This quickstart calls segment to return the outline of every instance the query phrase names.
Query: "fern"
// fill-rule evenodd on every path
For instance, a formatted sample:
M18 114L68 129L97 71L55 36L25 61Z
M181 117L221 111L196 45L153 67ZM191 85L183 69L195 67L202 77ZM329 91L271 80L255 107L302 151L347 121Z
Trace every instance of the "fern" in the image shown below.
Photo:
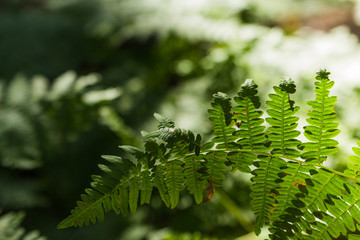
M304 143L304 149L305 153L302 154L302 158L306 159L307 161L314 160L320 163L326 160L326 156L336 153L338 150L337 146L338 142L332 138L339 134L340 130L336 129L339 123L334 122L337 118L334 109L334 105L337 100L335 96L329 97L329 90L334 84L334 82L329 80L328 76L330 73L325 71L321 71L316 78L319 81L315 82L316 87L315 91L316 95L316 100L307 102L313 109L308 114L309 118L306 120L310 125L304 128L305 132L304 133L305 137L313 142Z
M21 240L46 240L47 238L43 236L41 236L38 230L34 230L29 232L26 232L24 228L21 226L21 222L22 222L25 216L25 212L11 212L4 214L0 215L0 239ZM1 209L0 212L1 214Z
M353 148L356 156L350 157L351 163L343 173L322 165L329 155L336 153L338 142L333 139L339 132L334 109L336 97L329 96L329 90L334 84L329 78L329 72L322 70L317 73L315 84L315 100L307 102L311 109L308 114L308 126L304 127L304 135L310 142L301 143L297 138L301 133L296 130L299 118L295 116L299 109L291 98L296 89L294 82L289 79L282 80L279 86L275 86L266 103L268 117L263 118L256 84L251 80L246 80L233 102L226 94L220 93L215 94L209 112L213 128L214 137L209 142L202 142L202 137L186 130L175 127L174 122L158 114L154 116L159 122L158 130L144 134L144 151L127 145L120 147L134 157L130 160L114 156L102 156L110 163L98 165L106 176L93 176L92 188L87 189L69 216L59 224L58 228L76 227L104 220L104 214L112 210L125 216L130 212L134 213L140 200L140 204L150 203L153 189L157 189L166 206L172 208L177 206L181 190L186 189L194 196L195 202L199 204L210 201L215 192L215 188L220 187L225 176L236 169L242 172L252 172L251 206L256 216L255 233L260 234L263 225L269 225L270 239L333 239L342 235L350 239L356 239L356 232L360 227L360 178L360 148ZM270 125L266 129L264 121Z

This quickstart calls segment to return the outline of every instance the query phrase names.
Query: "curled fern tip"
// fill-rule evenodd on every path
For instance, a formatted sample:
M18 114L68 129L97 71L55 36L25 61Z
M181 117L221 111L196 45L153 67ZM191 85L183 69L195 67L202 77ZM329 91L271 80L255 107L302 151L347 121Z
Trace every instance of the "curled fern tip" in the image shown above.
M282 78L280 82L280 83L279 87L280 85L281 90L287 93L292 94L296 92L296 86L294 82L291 78Z
M331 74L330 73L329 71L328 73L326 69L321 69L320 71L316 73L317 75L316 74L316 79L319 80L324 79L329 80L329 77L327 77Z
M257 90L258 85L256 85L253 79L247 79L242 85L242 87L241 85L243 97L250 96L248 97L253 96L257 93L257 92L256 88Z

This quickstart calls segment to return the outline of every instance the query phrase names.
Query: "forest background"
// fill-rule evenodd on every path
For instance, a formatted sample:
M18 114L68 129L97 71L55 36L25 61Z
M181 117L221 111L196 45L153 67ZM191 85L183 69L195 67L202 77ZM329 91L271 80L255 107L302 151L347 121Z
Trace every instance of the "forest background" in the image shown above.
M235 174L228 176L221 191L217 189L214 198L206 204L195 205L191 197L184 193L176 210L168 210L155 195L150 205L141 207L135 214L125 217L109 214L104 222L79 229L56 230L56 225L66 217L85 188L89 186L91 174L99 174L97 166L101 161L100 154L125 155L117 146L122 145L141 146L140 131L153 129L156 123L152 113L157 112L174 120L177 126L211 137L211 127L207 114L212 94L221 91L231 95L235 94L246 79L251 77L259 85L260 96L266 96L282 77L291 77L298 87L294 99L298 106L305 106L305 99L312 99L315 72L324 67L332 73L330 77L335 83L333 94L338 96L337 111L342 132L338 137L341 151L328 163L339 171L347 165L351 149L360 138L359 111L360 107L360 1L351 0L225 0L181 0L2 0L0 6L0 239L10 236L17 240L25 236L41 239L125 239L129 240L182 239L257 239L252 232L254 217L249 208L249 175ZM300 110L300 115L306 116L305 110Z

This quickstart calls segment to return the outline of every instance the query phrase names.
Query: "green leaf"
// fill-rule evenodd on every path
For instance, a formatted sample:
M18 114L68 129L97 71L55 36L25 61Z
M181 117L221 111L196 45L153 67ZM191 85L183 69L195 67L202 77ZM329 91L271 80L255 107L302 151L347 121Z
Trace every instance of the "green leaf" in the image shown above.
M339 144L335 140L331 141L327 141L324 145L324 140L332 138L339 134L340 130L336 129L338 123L334 122L337 118L334 109L334 104L337 98L329 96L329 89L333 86L333 82L330 81L328 76L330 73L325 70L322 70L317 73L315 85L316 87L315 91L316 95L315 100L306 102L314 109L308 112L309 117L307 121L310 125L304 127L305 131L304 136L318 147L314 148L309 153L302 154L302 158L306 160L315 160L319 163L321 163L325 160L328 155L335 154L339 150L335 147ZM305 147L305 151L310 149Z
M165 184L164 173L164 167L160 165L158 167L157 165L154 181L154 183L158 190L160 194L161 199L163 200L167 207L170 207L170 199L167 187Z
M131 178L129 182L129 205L131 213L134 214L137 208L138 201L139 195L139 182L137 178Z
M213 95L213 99L211 103L212 109L209 109L210 118L209 118L213 125L213 132L215 136L212 140L212 142L217 143L223 143L215 147L219 148L230 148L230 143L237 139L231 134L236 130L232 126L231 121L232 123L231 104L231 99L225 94L220 92ZM197 149L197 153L200 151ZM196 139L199 141L200 139Z
M200 172L200 170L202 166L201 162L202 158L201 156L197 157L195 156L191 156L193 157L188 157L184 159L185 163L184 169L185 183L186 186L189 191L194 197L196 203L199 204L203 201L203 193L206 187L206 181Z
M154 116L159 123L159 129L166 128L174 128L175 126L173 121L157 113L154 113Z
M176 207L179 200L179 192L183 189L183 185L184 181L182 171L183 171L181 166L182 162L178 161L173 161L168 164L168 169L166 172L166 178L165 182L167 187L170 199L170 205L171 209Z
M141 200L140 198L141 205L145 204L145 203L149 204L150 202L154 184L153 181L153 180L150 175L150 171L143 171L141 174L141 183L140 187L141 193Z
M262 151L266 149L264 145L266 140L264 132L266 126L262 126L264 121L261 117L263 113L256 109L260 107L260 99L257 95L257 85L251 80L244 82L241 90L238 94L238 96L234 98L235 102L239 105L233 108L234 112L234 119L242 124L238 127L239 129L234 134L237 138L241 138L235 143L243 149L256 150Z
M300 154L296 149L301 142L295 139L301 133L295 130L297 123L298 118L293 116L297 112L299 108L294 106L293 101L291 101L289 93L294 93L296 90L293 81L289 80L283 80L278 87L274 87L275 94L270 94L269 97L273 100L265 102L270 108L267 112L271 117L265 120L272 126L268 128L269 133L267 137L270 142L271 153L276 154L284 155L295 158L300 156Z

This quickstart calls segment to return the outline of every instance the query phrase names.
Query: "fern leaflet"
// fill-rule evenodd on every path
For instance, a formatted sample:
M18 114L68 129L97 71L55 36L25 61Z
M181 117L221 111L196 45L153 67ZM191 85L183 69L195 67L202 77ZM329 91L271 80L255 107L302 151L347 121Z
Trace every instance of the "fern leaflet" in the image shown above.
M334 105L337 100L335 96L329 97L329 89L333 88L334 82L329 80L328 76L330 73L325 70L322 70L317 73L315 85L316 87L315 91L316 97L314 101L309 101L306 103L314 109L308 112L309 117L306 121L311 125L303 127L305 131L304 133L305 137L311 141L303 144L305 153L302 154L302 158L308 161L314 160L318 163L322 163L326 160L326 156L336 153L338 150L337 146L338 142L330 138L332 138L339 134L340 130L336 129L338 123L334 122L337 118L334 109Z

